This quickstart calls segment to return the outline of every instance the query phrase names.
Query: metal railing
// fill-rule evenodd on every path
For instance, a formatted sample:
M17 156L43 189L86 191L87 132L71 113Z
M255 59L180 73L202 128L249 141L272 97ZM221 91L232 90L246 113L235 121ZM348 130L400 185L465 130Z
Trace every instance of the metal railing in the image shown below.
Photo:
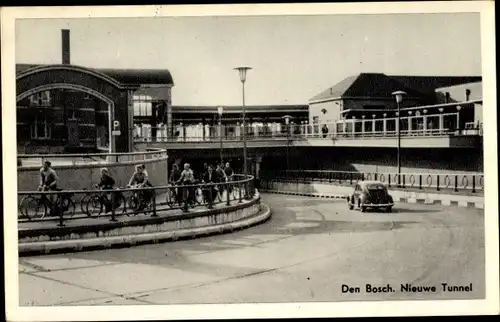
M382 137L397 137L397 118L379 118L377 119L352 119L329 121L316 124L284 124L250 125L246 126L246 140L252 140L296 140L312 138L335 139L339 138ZM134 129L134 142L218 142L222 139L224 141L238 141L243 139L243 127L239 125L231 125L213 126L198 124L187 125L183 124L170 128L164 127L153 127L146 125L141 128ZM447 113L445 114L405 117L401 117L401 125L400 136L405 137L468 136L482 136L482 124L467 122L463 128L457 126L459 122L459 113Z
M134 163L134 162L150 160L166 158L168 152L164 149L149 149L149 151L118 153L106 153L84 154L17 154L18 166L25 168L40 167L46 159L51 162L53 166L65 166L69 165L73 166L78 165L105 165L111 163Z
M195 207L206 207L211 210L216 204L224 204L229 207L232 202L242 203L244 199L253 198L255 194L254 177L235 174L233 181L216 183L196 183L189 185L171 185L137 188L118 188L111 190L73 190L51 191L24 191L18 192L18 222L33 222L56 221L60 227L65 226L65 221L77 219L108 217L110 221L116 222L119 216L136 216L142 214L157 217L159 213L167 212L176 209L181 209L184 213Z
M266 181L294 182L295 183L311 183L315 182L324 183L354 185L357 181L374 180L380 181L387 184L389 188L401 188L406 189L410 188L419 190L454 191L452 192L467 191L474 193L484 191L484 173L465 174L451 173L447 174L427 173L403 173L399 174L392 172L359 172L341 171L319 170L280 170L271 172L262 172L260 176L264 186Z

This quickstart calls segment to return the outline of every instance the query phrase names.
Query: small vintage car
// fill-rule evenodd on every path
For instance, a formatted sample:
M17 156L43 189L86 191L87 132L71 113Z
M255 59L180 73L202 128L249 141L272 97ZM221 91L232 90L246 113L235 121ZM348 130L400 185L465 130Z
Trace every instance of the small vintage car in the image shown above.
M378 209L384 209L388 212L392 212L392 208L394 204L392 196L388 192L387 186L383 182L377 181L359 181L355 186L354 190L351 196L348 196L347 199L349 209L351 210L355 207L359 208L361 212L365 212L367 208Z

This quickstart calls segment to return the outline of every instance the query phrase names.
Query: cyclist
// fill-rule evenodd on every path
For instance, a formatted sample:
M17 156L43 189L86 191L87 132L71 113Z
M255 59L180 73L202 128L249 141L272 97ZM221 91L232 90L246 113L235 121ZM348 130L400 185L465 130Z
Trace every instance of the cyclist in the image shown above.
M234 176L234 172L232 168L231 167L229 162L227 162L225 167L224 170L224 171L226 175L227 180L225 181L229 182L233 181ZM232 192L232 186L228 184L227 187L228 188L227 191L228 194Z
M232 181L233 180L234 172L232 168L231 167L229 162L227 162L225 167L224 171L228 179L228 181Z
M207 170L203 177L203 183L218 183L220 179L218 174L217 172L213 170L213 166L212 165L208 165ZM205 195L205 200L213 202L216 193L215 186L209 186L211 187L206 187L203 191ZM211 197L213 198L210 198L210 190L211 192Z
M179 167L177 164L173 164L172 169L171 176L170 174L169 182L174 184L174 185L180 180L181 176L181 170L180 172ZM174 193L178 203L180 204L182 199L182 196L179 195L179 192L177 188L175 188L174 191Z
M40 181L39 190L45 191L47 190L56 191L57 189L57 184L59 180L59 179L56 172L51 167L51 162L49 161L45 161L42 168L40 170Z
M40 191L57 191L62 190L57 188L57 184L59 179L56 172L51 167L51 161L45 161L40 171L40 183L38 189ZM50 194L46 200L48 200L50 204L54 205L54 195ZM55 212L51 205L49 213L54 214ZM42 199L47 197L41 196Z
M145 165L137 165L136 167L136 171L132 176L127 187L141 188L147 186L151 186L148 182L148 178L147 173L143 167ZM144 203L148 203L151 195L151 191L142 191L142 192L138 194L141 196L144 202ZM144 206L142 202L141 204L141 208Z
M102 168L101 171L101 178L100 183L95 186L105 191L107 191L102 194L102 200L104 201L105 207L105 211L106 213L112 210L110 209L111 203L111 195L109 191L114 189L115 181L109 174L109 172L107 168Z
M177 182L178 183L186 185L190 185L194 184L195 179L194 178L194 173L192 169L190 169L190 165L189 163L185 163L184 165L184 169L181 174L181 176ZM182 190L187 193L188 193L188 201L190 202L194 202L194 189L192 188L184 188L187 190Z
M181 171L179 170L179 166L177 164L173 164L172 169L172 171L170 176L169 181L174 183L178 181L180 179L181 175Z
M215 170L218 176L218 180L220 183L224 183L228 181L228 179L224 170L224 166L223 163L221 163L216 165L216 170ZM225 187L224 185L219 185L219 191L222 193Z

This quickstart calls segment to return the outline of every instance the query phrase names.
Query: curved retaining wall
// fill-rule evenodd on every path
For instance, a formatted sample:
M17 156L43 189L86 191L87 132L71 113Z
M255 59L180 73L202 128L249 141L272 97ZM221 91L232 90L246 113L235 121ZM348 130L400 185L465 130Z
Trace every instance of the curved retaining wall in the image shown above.
M65 189L77 190L88 189L100 181L100 169L104 167L108 168L112 177L115 179L117 186L125 186L134 172L136 164L145 164L149 175L149 179L155 186L168 184L167 179L167 164L168 156L165 157L119 163L91 164L67 165L52 166L57 173L60 180L59 187ZM28 168L18 167L18 191L35 191L39 184L39 173L40 167L30 167Z
M226 232L251 226L266 221L271 215L270 209L265 205L261 204L258 193L253 199L236 205L222 208L165 217L152 217L140 220L133 220L117 222L110 222L93 226L55 227L39 229L19 230L18 234L19 246L19 254L26 255L36 253L46 254L51 252L72 251L91 249L105 248L119 245L126 246L164 241Z
M431 204L440 204L448 206L468 207L473 208L484 209L484 195L467 195L440 193L425 191L417 191L393 189L389 189L389 192L393 197L396 202ZM322 183L301 183L281 182L276 180L262 182L263 189L260 190L263 192L289 194L305 196L343 199L352 194L354 186L346 186Z

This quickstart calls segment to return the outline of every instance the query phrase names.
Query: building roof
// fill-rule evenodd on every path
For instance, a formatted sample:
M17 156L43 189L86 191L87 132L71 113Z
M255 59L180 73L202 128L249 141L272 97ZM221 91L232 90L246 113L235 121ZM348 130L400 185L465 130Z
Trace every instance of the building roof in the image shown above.
M362 73L357 75L348 77L319 94L310 99L310 101L318 101L336 98L356 98L354 97L384 98L391 97L393 92L399 90L405 91L410 97L421 98L432 96L436 88L446 86L456 85L481 80L481 76L459 77L437 76L390 76L380 73Z
M88 68L89 69L106 75L125 85L157 84L160 85L174 85L173 79L171 73L166 69L110 69ZM45 66L51 66L44 64L16 64L16 75L31 68Z
M403 84L408 87L418 90L422 92L429 93L435 92L436 88L447 87L466 83L477 82L482 80L482 76L388 76L391 78Z
M456 89L468 88L473 90L475 91L477 90L482 92L482 81L477 81L479 82L471 82L455 85L443 87L436 88L435 91L437 92L441 92L452 91Z
M279 113L308 112L308 105L246 105L245 108L247 113L270 113L277 112ZM173 113L217 113L218 106L181 106L173 105ZM238 114L242 113L242 105L230 106L220 105L224 107L223 108L223 113Z

